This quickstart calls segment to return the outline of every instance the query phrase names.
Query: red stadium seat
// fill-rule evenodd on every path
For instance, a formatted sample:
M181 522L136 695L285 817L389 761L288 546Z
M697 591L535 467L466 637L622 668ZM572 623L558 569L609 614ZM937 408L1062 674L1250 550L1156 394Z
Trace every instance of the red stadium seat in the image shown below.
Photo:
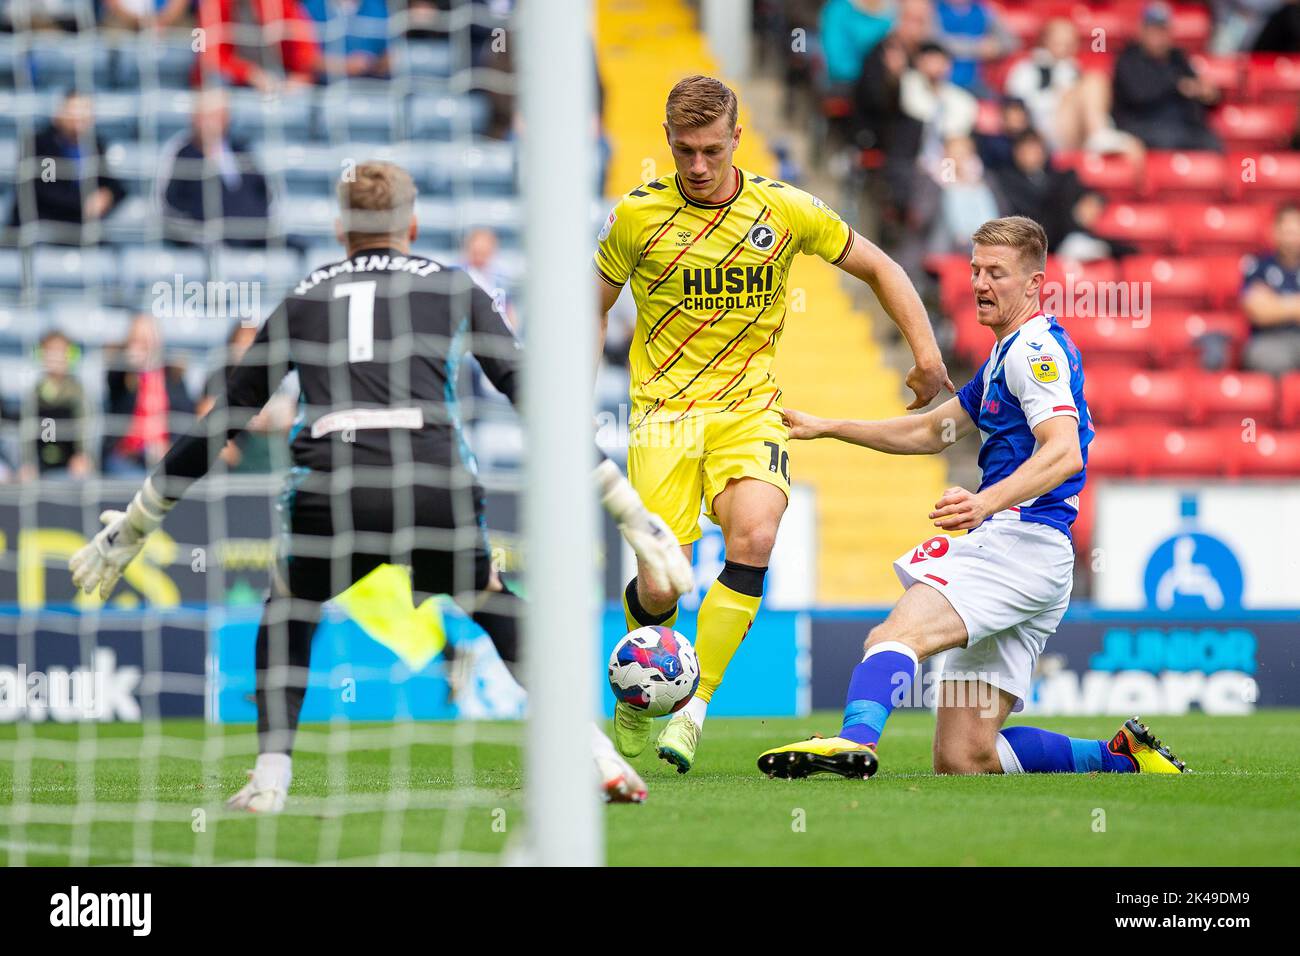
M1116 60L1116 52L1112 50L1093 51L1086 43L1076 56L1080 69L1083 73L1094 72L1104 73L1108 77L1113 76Z
M1194 396L1200 373L1194 370L1152 370L1114 369L1103 366L1086 373L1087 396L1089 407L1097 421L1103 423L1178 425L1196 424L1197 407Z
M1227 104L1214 111L1210 118L1210 126L1223 140L1227 150L1249 152L1285 148L1296 127L1297 107L1294 102L1243 104Z
M1245 95L1244 68L1244 58L1241 54L1217 55L1198 53L1190 56L1190 61L1197 74L1212 83L1220 92L1226 102L1237 102Z
M1194 396L1198 407L1196 419L1204 424L1230 426L1237 428L1271 426L1276 419L1278 404L1278 386L1272 375L1261 372L1204 373Z
M999 4L995 9L998 20L1007 30L1018 38L1023 48L1031 48L1037 43L1042 26L1051 15L1049 11L1044 10L1042 6L1034 5L1023 7L1017 7Z
M1108 298L1097 294L1106 288L1101 283L1118 283L1121 279L1121 270L1116 260L1100 260L1084 263L1066 261L1054 256L1048 256L1045 270L1046 276L1043 292L1043 309L1064 319L1095 316L1107 314Z
M1178 307L1193 309L1204 308L1218 308L1235 302L1241 281L1240 257L1228 256L1195 257L1190 256L1134 256L1124 260L1124 279L1131 283L1149 283L1153 305L1156 309Z
M1239 433L1224 436L1225 447L1230 448L1236 472L1243 476L1300 478L1300 431L1284 431L1260 430L1253 435L1254 441L1244 441Z
M1300 152L1272 152L1260 154L1234 154L1228 162L1228 183L1234 195L1248 200L1263 201L1295 201L1300 182Z
M1196 255L1243 254L1254 252L1269 244L1273 214L1267 205L1224 203L1220 204L1178 204L1172 211L1174 219L1178 224L1178 242L1183 251Z
M1130 430L1120 426L1109 426L1095 429L1095 433L1088 447L1088 458L1087 465L1089 481L1098 476L1126 476L1133 472L1134 455ZM1085 392L1089 392L1091 384L1091 373L1086 373Z
M1103 37L1107 47L1117 53L1136 35L1140 22L1140 16L1133 16L1133 12L1120 6L1100 5L1090 5L1086 3L1077 3L1069 13L1079 34L1081 49L1088 49L1094 36Z
M1222 430L1216 429L1156 427L1135 429L1131 436L1135 455L1134 471L1140 477L1185 477L1196 476L1217 477L1235 473L1235 463L1224 450Z
M1226 160L1222 154L1205 151L1183 152L1154 151L1147 154L1142 194L1148 198L1185 199L1200 197L1207 199L1217 199L1225 195L1226 173Z
M1141 203L1113 203L1106 208L1096 225L1095 230L1100 236L1130 242L1146 252L1160 252L1174 247L1177 235L1171 209L1163 204Z
M1256 53L1249 56L1246 81L1248 97L1257 102L1294 103L1300 94L1300 56L1292 54Z
M981 67L984 81L988 89L1000 94L1004 92L1007 77L1016 64L1028 57L1028 52L1021 52L997 60L987 61Z
M1170 310L1161 308L1155 310L1153 323L1158 365L1165 367L1200 368L1202 350L1199 342L1205 335L1222 335L1228 342L1230 361L1235 365L1249 330L1249 323L1241 313L1225 312Z
M1279 384L1280 392L1280 420L1283 426L1289 428L1300 428L1300 372L1291 372L1282 377Z
M1104 194L1113 201L1128 200L1138 196L1142 174L1142 167L1127 156L1118 154L1109 155L1065 151L1055 154L1053 161L1058 168L1074 170L1083 184Z
M1099 318L1074 317L1068 324L1068 332L1083 356L1086 368L1090 370L1103 366L1112 366L1132 370L1151 366L1157 353L1157 343L1152 324L1138 328L1131 319L1103 316Z
M1203 50L1210 37L1212 26L1210 14L1203 6L1187 5L1173 6L1170 30L1174 44L1189 52Z

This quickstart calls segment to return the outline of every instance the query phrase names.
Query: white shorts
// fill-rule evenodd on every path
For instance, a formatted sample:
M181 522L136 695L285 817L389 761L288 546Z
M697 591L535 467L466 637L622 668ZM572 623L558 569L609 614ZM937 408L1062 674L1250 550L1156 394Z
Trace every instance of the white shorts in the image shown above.
M933 587L945 596L967 627L968 644L945 655L940 680L980 679L1017 697L1014 711L1023 709L1036 661L1048 638L1056 630L1069 603L1073 580L1074 551L1070 540L1059 530L1039 523L1005 519L989 521L964 536L937 535L900 557L893 566L905 589L919 582Z

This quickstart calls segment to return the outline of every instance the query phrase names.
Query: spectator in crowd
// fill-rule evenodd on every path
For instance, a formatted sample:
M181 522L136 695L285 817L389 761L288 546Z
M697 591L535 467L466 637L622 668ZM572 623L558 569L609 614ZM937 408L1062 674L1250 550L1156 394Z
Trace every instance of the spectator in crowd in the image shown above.
M275 470L276 464L272 444L288 432L296 413L292 387L282 386L249 422L245 430L223 447L220 458L230 473L265 473ZM199 418L208 414L224 391L229 372L242 358L252 344L257 332L257 326L240 322L233 327L217 367L205 382L204 391L195 408Z
M113 210L126 193L124 186L106 171L104 156L106 142L95 134L91 99L75 91L69 91L63 98L50 123L34 136L20 169L10 219L10 226L23 226L37 222L48 224L41 231L41 240L74 244L92 241L97 235L97 224Z
M979 155L985 167L990 171L1006 168L1012 164L1012 156L1015 140L1024 132L1032 128L1030 117L1025 105L1022 101L1014 97L1003 97L999 104L999 127L996 132L976 133L975 140Z
M1137 247L1119 240L1103 238L1096 233L1095 228L1105 210L1106 201L1098 191L1085 190L1075 201L1067 233L1056 246L1056 254L1061 259L1079 263L1112 258L1121 258L1137 253Z
M893 25L893 4L887 0L827 0L821 12L819 32L828 85L839 86L855 83L861 73L865 59L884 38Z
M1222 150L1222 144L1206 124L1205 107L1218 101L1218 92L1207 79L1198 75L1184 52L1173 44L1170 26L1171 10L1163 3L1151 3L1144 9L1137 39L1126 47L1118 58L1113 81L1113 108L1116 126L1135 135L1149 148L1169 150Z
M940 212L931 230L928 253L965 253L969 248L971 235L984 223L999 216L997 200L985 177L984 166L971 137L952 137L945 142L945 159L940 168L937 182L941 197Z
M326 82L337 79L364 77L386 78L389 74L389 28L387 0L302 0L305 8L317 25L317 31L322 50L319 79Z
M939 0L936 7L938 29L936 40L946 48L952 57L952 83L982 96L986 91L978 69L987 61L999 59L1015 51L1018 43L983 0Z
M1215 17L1216 24L1209 46L1211 52L1218 55L1227 55L1251 49L1266 21L1278 6L1278 0L1212 0L1211 4Z
M102 22L106 27L138 31L153 28L162 29L178 26L190 12L193 0L103 0Z
M1019 215L1034 219L1044 227L1051 249L1074 229L1073 210L1084 190L1073 170L1056 170L1049 165L1049 154L1042 136L1034 130L1025 130L1014 142L1011 166L994 174L1004 216Z
M900 110L919 125L916 150L923 162L934 162L942 157L944 140L971 135L978 114L978 103L974 96L951 81L952 60L943 46L932 42L923 44L919 50L915 67L906 71L900 81Z
M202 244L223 242L231 246L265 247L271 227L271 197L267 180L259 169L253 151L246 143L230 137L228 101L222 89L203 90L195 103L191 131L180 133L164 146L157 183L158 197L168 238L175 242Z
M26 452L22 472L23 479L62 477L81 478L90 472L90 461L85 451L84 425L87 419L84 388L71 371L72 343L62 332L52 331L41 337L40 350L43 373L33 390L27 410L24 434Z
M459 264L475 282L491 295L495 301L503 306L508 323L517 330L514 306L506 293L510 283L500 266L498 258L499 241L495 232L489 227L479 226L469 229L463 240Z
M186 417L194 412L195 406L185 385L182 367L165 363L161 338L155 319L147 313L140 313L132 320L125 342L106 353L105 437L102 455L104 473L111 476L132 477L144 474L160 460L175 436L187 427Z
M198 24L207 39L195 63L194 84L200 86L216 84L250 87L266 93L313 84L319 68L321 55L314 23L299 0L197 0Z
M933 39L933 8L930 0L901 0L894 28L866 57L854 89L853 139L860 148L891 151L898 127L904 119L899 102L902 77L914 64L922 45Z
M1244 263L1244 278L1240 303L1251 323L1251 334L1245 350L1243 364L1248 368L1279 375L1300 369L1300 206L1287 204L1279 208L1274 219L1274 251L1247 258Z
M1300 53L1300 0L1286 0L1272 11L1263 24L1251 48L1255 52L1292 53Z

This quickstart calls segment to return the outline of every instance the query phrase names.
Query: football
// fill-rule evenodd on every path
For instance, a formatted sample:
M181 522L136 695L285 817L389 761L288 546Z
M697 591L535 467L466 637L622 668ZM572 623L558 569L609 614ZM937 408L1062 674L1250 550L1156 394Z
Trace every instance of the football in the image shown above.
M630 632L617 643L610 657L608 672L610 686L617 699L653 717L676 712L688 702L698 687L700 676L698 660L694 648L683 635L663 626L646 626Z

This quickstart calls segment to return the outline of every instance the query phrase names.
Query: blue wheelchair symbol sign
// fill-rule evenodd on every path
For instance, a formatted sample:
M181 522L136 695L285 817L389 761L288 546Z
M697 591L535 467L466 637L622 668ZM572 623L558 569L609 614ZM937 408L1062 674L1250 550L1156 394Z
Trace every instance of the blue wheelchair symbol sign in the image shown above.
M1164 611L1183 612L1198 612L1240 608L1243 590L1243 573L1239 562L1231 549L1218 538L1199 532L1184 532L1167 539L1155 549L1148 561L1144 576L1144 588L1148 606Z

